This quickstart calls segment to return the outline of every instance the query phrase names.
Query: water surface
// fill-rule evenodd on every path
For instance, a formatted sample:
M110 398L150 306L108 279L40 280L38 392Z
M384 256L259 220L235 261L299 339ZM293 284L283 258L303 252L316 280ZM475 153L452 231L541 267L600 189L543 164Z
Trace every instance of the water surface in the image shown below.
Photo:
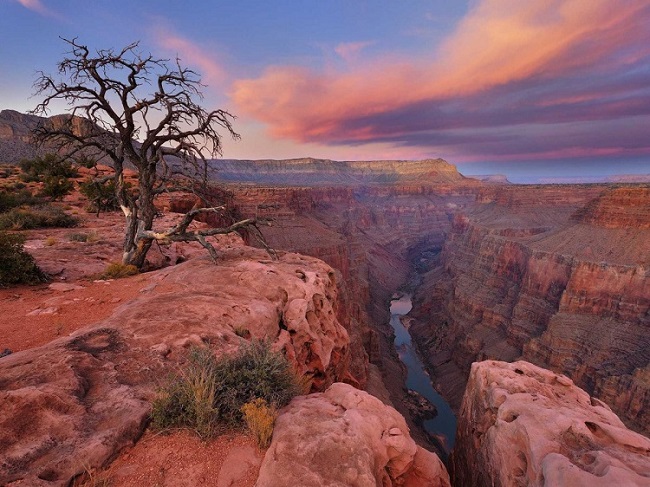
M390 308L391 316L390 323L395 333L395 346L400 358L407 368L406 387L417 392L434 404L438 412L435 418L423 421L423 425L426 431L439 439L448 452L453 448L455 437L456 419L450 407L442 397L433 387L429 376L413 345L409 332L400 321L400 317L408 313L412 309L411 295L405 294L398 299L392 300Z

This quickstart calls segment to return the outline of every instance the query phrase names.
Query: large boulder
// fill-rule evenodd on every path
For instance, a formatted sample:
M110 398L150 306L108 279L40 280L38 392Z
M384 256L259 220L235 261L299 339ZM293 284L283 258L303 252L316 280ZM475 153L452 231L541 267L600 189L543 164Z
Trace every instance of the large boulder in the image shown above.
M449 477L440 459L434 454L417 446L409 434L409 430L403 417L393 408L385 405L378 399L347 384L335 383L324 392L295 398L282 412L277 420L271 445L265 456L256 487L318 487L322 486L335 487L420 486L449 487Z
M603 403L591 397L566 377L522 361L512 363L485 361L473 364L458 420L456 443L452 457L454 485L471 487L530 486L586 486L590 487L635 486L650 486L650 439L627 429L618 417Z
M335 381L346 379L349 341L347 332L338 322L335 311L336 289L331 268L319 260L294 254L285 254L272 261L265 252L240 246L226 251L218 265L201 258L145 275L150 282L135 299L124 304L108 319L43 346L0 358L0 485L68 485L71 478L87 469L103 466L122 448L137 440L146 424L151 401L160 382L184 360L191 345L208 346L217 354L234 353L246 340L240 336L271 340L275 349L282 350L301 374L313 377L313 387L322 390Z

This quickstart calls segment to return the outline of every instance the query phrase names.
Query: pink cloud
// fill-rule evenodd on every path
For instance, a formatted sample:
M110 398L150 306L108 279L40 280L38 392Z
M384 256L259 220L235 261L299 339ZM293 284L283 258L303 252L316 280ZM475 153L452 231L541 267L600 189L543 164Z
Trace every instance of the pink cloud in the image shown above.
M623 65L642 58L648 52L650 8L646 0L624 0L618 3L607 0L479 0L452 33L429 57L397 61L393 58L378 58L344 70L315 71L295 66L272 66L257 78L236 80L232 86L231 95L240 112L266 124L273 137L329 143L374 141L377 135L393 130L392 135L399 139L400 132L390 125L390 114L412 105L477 95L488 90L530 80L552 80L581 73L614 72ZM356 55L364 46L347 45L340 48L341 57ZM580 100L580 95L573 92L567 100ZM558 95L553 102L555 106L563 98Z
M49 9L39 0L15 0L19 3L24 7L41 15L45 16L54 17L58 17L58 14Z
M374 42L370 41L362 41L356 42L342 43L336 46L334 50L342 59L348 62L356 61L359 57L362 50L374 44Z
M155 33L156 42L162 47L173 52L182 60L184 64L196 66L202 77L202 81L214 88L222 86L227 80L227 72L213 53L209 53L195 43L166 29L158 29Z

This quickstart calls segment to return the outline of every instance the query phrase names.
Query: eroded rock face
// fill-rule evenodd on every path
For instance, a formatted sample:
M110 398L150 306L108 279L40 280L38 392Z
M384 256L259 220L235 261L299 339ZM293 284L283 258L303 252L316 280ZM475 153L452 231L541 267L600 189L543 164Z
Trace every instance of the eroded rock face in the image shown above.
M485 361L473 364L458 420L456 444L452 457L454 485L471 487L500 486L650 486L650 439L627 429L620 420L604 403L591 397L566 377L522 361L512 363Z
M245 247L236 247L224 252L222 261L216 266L205 257L149 274L151 283L137 297L121 306L110 318L41 347L16 353L0 359L0 485L67 485L71 478L85 469L102 466L123 447L133 443L142 432L157 385L183 361L191 345L208 346L218 354L233 353L246 341L238 335L245 329L254 338L267 338L292 361L299 372L314 377L314 388L323 390L333 382L348 379L349 341L347 332L338 322L335 311L336 289L331 268L319 260L294 254L283 254L278 261L271 261L265 252Z
M324 392L295 398L282 412L277 420L271 445L265 456L256 487L308 487L330 487L423 486L440 487L449 486L449 477L439 457L417 446L411 437L404 418L395 410L369 394L342 383L335 383Z
M454 408L459 407L471 362L489 359L512 361L520 358L567 375L589 393L605 401L632 426L646 434L650 429L650 275L650 231L647 210L650 206L650 193L644 185L634 187L614 188L598 186L516 188L489 189L480 194L480 204L453 219L451 232L443 248L438 266L427 274L415 297L412 315L418 318L412 329L430 357L437 383Z

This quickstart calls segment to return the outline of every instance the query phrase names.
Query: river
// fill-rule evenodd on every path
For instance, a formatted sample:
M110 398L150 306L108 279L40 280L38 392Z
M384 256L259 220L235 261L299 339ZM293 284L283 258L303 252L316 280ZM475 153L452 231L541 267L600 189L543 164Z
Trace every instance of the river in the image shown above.
M391 316L390 323L395 333L395 347L401 360L407 368L406 387L417 392L434 404L438 412L435 418L423 421L423 427L428 433L439 439L447 453L453 448L455 438L456 418L450 407L442 397L432 386L430 378L423 365L412 343L410 333L401 322L400 317L408 313L412 309L411 295L404 294L398 299L392 300L390 308Z

